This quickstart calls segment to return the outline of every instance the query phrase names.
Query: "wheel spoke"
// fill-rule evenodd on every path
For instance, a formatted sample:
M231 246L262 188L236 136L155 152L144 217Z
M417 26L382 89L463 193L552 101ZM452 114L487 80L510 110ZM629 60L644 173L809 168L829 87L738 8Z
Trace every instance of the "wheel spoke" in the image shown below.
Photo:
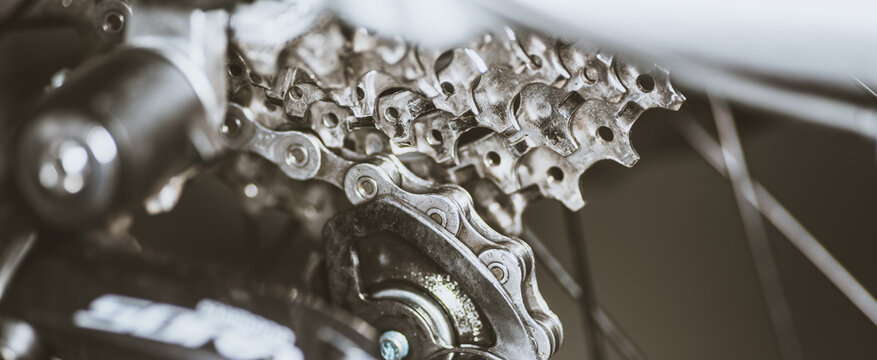
M533 250L539 264L544 265L552 276L564 289L571 298L577 300L582 296L583 290L576 280L565 270L560 262L550 251L542 241L530 228L525 226L523 230L523 237Z
M2 253L0 253L0 300L2 300L8 289L19 267L35 244L37 236L35 232L29 231L15 231L9 238L3 239L2 245L3 245Z
M760 213L767 219L818 269L874 324L877 325L877 302L874 298L831 254L807 229L759 183L753 180L752 185L753 191L749 193L744 193L746 201L757 208ZM728 177L728 172L723 160L723 151L719 143L708 134L705 129L692 118L682 116L679 120L671 122L695 150L723 176ZM738 162L737 157L729 157L730 163Z
M584 291L577 281L569 274L559 261L550 251L544 243L530 228L525 226L523 230L523 237L532 248L538 263L544 265L551 275L557 281L570 297L580 303L580 298L584 295ZM603 308L599 303L595 303L592 312L592 318L597 329L614 348L621 354L624 359L633 360L648 360L645 355L630 337L621 328L618 324Z
M748 245L782 358L789 360L802 359L801 350L790 309L782 285L782 281L770 245L768 235L758 208L758 198L754 198L756 204L750 204L746 199L747 195L754 194L753 184L745 161L745 157L732 113L726 102L710 96L710 103L719 136L729 179L732 185L748 243Z
M584 231L582 222L578 212L573 212L568 210L564 210L567 233L567 238L571 252L573 255L578 277L578 282L582 291L577 300L579 305L583 328L585 347L588 352L587 360L599 360L604 358L602 346L596 335L597 323L594 316L596 300L592 286L589 259L586 251Z

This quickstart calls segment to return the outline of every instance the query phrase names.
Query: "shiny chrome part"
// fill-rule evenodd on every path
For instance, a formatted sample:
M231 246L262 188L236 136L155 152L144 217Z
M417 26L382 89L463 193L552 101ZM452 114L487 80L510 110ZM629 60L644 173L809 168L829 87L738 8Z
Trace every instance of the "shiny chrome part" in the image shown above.
M45 351L41 342L39 335L34 327L27 323L13 318L5 317L0 320L0 358L7 360L34 360L46 358Z
M454 349L466 344L511 359L524 351L536 358L548 358L562 342L561 325L542 299L535 281L532 251L525 242L502 234L521 234L521 217L528 203L541 197L557 198L573 210L584 205L577 179L596 161L610 159L631 167L638 158L629 141L630 128L644 110L657 107L678 108L684 98L671 87L665 70L634 66L585 44L575 46L531 32L504 28L459 47L445 50L422 48L394 38L385 38L327 16L289 41L277 42L273 48L240 39L227 64L233 102L225 122L215 128L230 149L253 153L275 164L287 178L300 181L319 180L338 188L356 208L384 199L394 199L419 215L404 222L427 222L438 231L450 234L441 238L466 248L477 260L446 279L440 272L427 276L421 268L393 281L373 283L368 289L348 285L365 280L346 270L348 256L358 257L359 264L371 261L349 248L329 248L331 276L342 276L346 285L334 288L333 297L362 317L382 325L388 320L373 316L377 312L420 320L410 323L395 322L385 330L431 334L425 338L408 338L417 355ZM446 334L480 328L462 324L482 324L498 337L496 344L467 343ZM472 295L441 296L460 290L477 291L473 281L462 277L487 278L501 290L501 301ZM498 301L519 320L503 323L496 318ZM252 201L277 201L259 189ZM240 173L242 191L255 180ZM399 269L378 275L386 278ZM407 286L392 285L399 280Z
M574 210L584 206L578 179L594 162L609 159L631 167L639 158L630 143L629 132L642 111L652 108L678 108L685 98L674 90L662 68L637 66L585 43L572 44L525 28L500 27L451 48L431 48L356 27L327 12L322 0L260 0L235 5L192 7L122 0L87 0L82 6L66 0L47 6L51 15L70 6L71 18L89 17L91 28L104 45L124 44L95 67L109 81L94 81L94 73L58 73L49 89L50 102L23 131L19 180L23 195L41 217L65 226L86 226L117 215L131 202L145 202L147 213L167 212L175 206L184 184L197 169L225 153L218 170L240 196L247 216L255 216L263 208L278 208L305 224L302 232L315 239L325 236L331 299L382 330L383 358L470 355L488 359L549 358L563 342L563 328L538 291L533 250L522 239L522 215L529 203L540 198L554 198ZM131 85L150 85L135 102L125 97ZM162 111L143 111L143 103Z
M463 236L473 230L462 228L456 236L405 200L392 197L383 197L366 202L331 219L326 230L330 284L333 300L367 320L379 329L400 331L407 334L420 333L426 335L410 339L413 358L427 358L443 351L476 348L507 359L521 357L543 359L549 357L561 342L560 322L547 308L535 288L532 269L518 261L533 261L527 255L529 248L523 247L508 251L521 243L511 242L502 247L503 237L481 238L480 245L472 235ZM510 272L504 284L495 278L488 266L498 263ZM481 252L483 256L476 256L473 251ZM524 254L523 259L513 254Z
M247 47L232 55L239 76L231 77L249 83L236 91L246 98L238 102L260 114L255 120L268 127L303 127L315 132L329 149L347 148L358 153L375 154L379 148L397 155L419 152L435 161L429 176L439 181L462 184L471 178L459 174L473 168L478 177L489 180L506 196L495 196L481 184L481 192L469 187L479 208L495 210L484 214L491 225L515 236L522 231L516 224L528 202L540 197L557 199L574 211L585 205L578 187L579 178L594 162L609 159L630 167L639 159L629 140L630 128L643 111L652 108L678 109L684 99L669 83L665 69L636 66L587 44L570 44L532 32L507 28L478 38L460 47L446 50L420 48L394 38L384 38L357 27L345 38L343 29L349 26L329 16L287 44L277 44L279 59L272 74L259 70L261 60L249 56ZM368 148L360 140L376 129L385 137L369 137ZM281 114L264 107L272 102L283 103Z
M408 353L408 342L406 336L396 331L389 331L382 334L379 340L381 348L381 355L384 360L402 360Z

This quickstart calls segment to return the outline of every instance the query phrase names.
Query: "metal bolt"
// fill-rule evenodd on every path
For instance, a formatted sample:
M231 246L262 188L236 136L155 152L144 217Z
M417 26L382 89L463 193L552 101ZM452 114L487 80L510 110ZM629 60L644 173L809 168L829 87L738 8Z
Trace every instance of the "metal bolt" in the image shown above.
M224 135L230 138L237 136L239 134L242 127L242 123L240 119L234 116L227 116L220 128L220 132Z
M69 195L78 193L84 186L85 174L88 170L90 165L89 154L88 150L79 142L75 140L63 140L57 149L50 149L41 157L44 159L38 170L38 179L40 183L44 188L56 191L62 194Z
M104 18L104 22L101 29L105 32L114 34L120 32L124 29L126 21L125 15L119 12L115 11L111 11L106 14Z
M408 354L409 346L407 339L403 334L396 331L388 331L383 333L379 339L381 348L381 355L384 360L400 360Z

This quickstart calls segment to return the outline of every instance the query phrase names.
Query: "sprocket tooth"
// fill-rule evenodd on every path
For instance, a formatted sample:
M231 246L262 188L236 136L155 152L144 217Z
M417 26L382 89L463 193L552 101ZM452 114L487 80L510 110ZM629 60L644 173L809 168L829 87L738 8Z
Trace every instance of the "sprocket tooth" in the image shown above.
M595 161L592 153L588 152L582 152L586 156L582 156L576 161L572 161L544 147L538 147L525 154L521 159L517 168L517 173L522 189L535 184L543 196L561 201L564 205L573 210L577 210L584 206L584 200L580 191L578 179L582 172Z
M436 76L442 94L434 98L435 106L456 116L460 116L466 112L471 111L474 105L474 100L472 96L472 89L475 83L487 69L486 63L474 50L467 48L456 48L446 56L452 57L449 63L441 69L437 69Z
M412 146L413 142L411 127L412 121L419 116L435 109L432 102L422 96L407 90L404 90L382 96L378 99L375 119L377 127L386 133L397 146L404 147Z
M630 143L629 135L633 122L626 119L616 118L612 106L603 101L588 101L573 116L571 123L574 135L580 142L580 150L566 158L571 162L578 165L583 171L596 161L610 159L628 167L632 166L638 161L639 157Z
M340 106L332 102L323 101L313 102L309 108L305 117L310 124L311 127L317 134L326 146L330 148L342 148L344 139L348 136L349 131L349 125L356 120L349 108Z
M404 86L400 85L396 79L390 75L376 70L368 72L361 77L357 85L355 92L356 92L353 109L356 116L361 117L374 116L375 107L379 96L389 90L397 88L403 88Z
M625 166L629 168L633 167L639 160L640 158L639 154L636 152L628 142L626 147L622 148L622 150L617 156L614 160Z
M525 139L530 147L542 145L566 157L577 149L578 145L571 133L570 120L572 115L584 101L578 95L540 83L533 83L524 87L520 94L520 106L515 114L515 118L521 129L515 135L516 139Z
M519 94L527 83L522 81L521 77L507 69L499 68L491 68L482 76L481 80L474 90L474 99L477 106L474 112L480 125L500 134L513 133L521 128L511 119L510 113L512 100L507 94Z
M667 70L654 66L647 71L642 71L630 63L621 61L614 61L614 67L619 79L628 91L622 101L635 103L643 110L654 108L664 108L674 110L678 110L686 98L676 91L669 80L669 73Z
M328 98L327 94L319 87L313 84L305 83L296 83L287 92L283 102L285 113L294 117L304 117L309 107L315 102L325 100Z
M490 179L505 193L511 193L520 189L520 185L515 174L515 169L518 157L514 149L505 138L498 134L492 134L458 148L458 155L460 159L460 167L473 166L480 177Z
M467 131L477 126L473 118L469 116L458 118L449 113L440 110L427 113L415 119L412 123L413 135L415 140L414 145L418 151L431 157L435 162L446 165L453 164L457 164L456 150L459 137Z
M570 45L563 45L559 51L561 60L570 75L563 88L567 90L576 92L586 100L595 99L607 100L612 103L618 103L626 93L626 89L616 75L612 64L613 60L612 56L602 53L593 46L581 45L574 46Z
M345 73L344 62L347 49L347 42L341 31L340 25L336 22L328 22L300 37L291 44L291 57L286 60L289 67L301 67L309 69L314 76L317 84L324 88L336 89L347 86L347 77Z
M344 149L349 150L357 154L372 155L390 152L391 150L390 142L385 133L375 128L363 128L350 132L344 140Z
M485 179L475 179L464 184L465 189L472 195L477 211L490 226L505 234L513 236L520 236L523 232L523 214L528 204L541 196L537 188L533 187L507 194L503 193L493 182Z
M520 51L515 53L523 54L526 67L524 71L533 81L549 84L553 83L561 79L568 79L571 75L562 64L558 51L558 43L556 40L537 35L528 31L512 31L511 33L515 35L514 43L519 47Z
M364 28L358 28L353 31L350 43L351 54L349 61L354 68L353 76L357 78L365 74L369 69L380 69L397 77L413 78L417 76L420 69L416 61L411 63L409 57L413 52L411 46L399 36L390 37L374 35Z

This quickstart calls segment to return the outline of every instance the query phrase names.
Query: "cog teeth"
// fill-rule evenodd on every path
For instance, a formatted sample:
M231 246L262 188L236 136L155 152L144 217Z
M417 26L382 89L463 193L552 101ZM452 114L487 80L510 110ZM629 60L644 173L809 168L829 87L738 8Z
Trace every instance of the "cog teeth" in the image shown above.
M551 41L544 37L528 32L518 32L517 37L517 44L526 57L524 60L527 65L527 72L531 80L543 83L552 83L559 79L566 79L570 78L570 73L565 69L557 52L556 41Z
M337 22L330 22L304 35L292 43L293 56L302 63L306 68L310 69L318 83L321 87L330 89L341 88L347 86L342 55L347 44L345 39Z
M308 109L306 118L326 146L332 148L341 148L348 133L349 126L355 119L350 109L345 107L340 106L333 102L319 101L312 103Z
M524 138L538 145L542 145L566 157L579 147L570 131L570 119L572 115L584 101L577 95L541 83L533 83L524 87L520 94L520 106L515 113L515 117L521 129L514 138Z
M516 165L518 156L515 155L514 150L506 139L497 134L492 134L466 145L462 147L458 150L461 161L461 167L468 166L473 166L480 177L492 180L504 193L508 194L520 189L515 172Z
M457 141L461 135L471 128L475 127L475 123L473 119L455 118L449 113L442 111L432 111L414 120L413 125L413 132L415 140L415 145L420 152L430 156L438 163L443 164L453 163L456 159L455 152Z
M434 101L437 108L444 110L456 116L460 116L466 112L472 110L471 105L475 103L469 90L472 85L487 69L483 59L470 49L462 49L458 48L439 57L436 61L441 61L445 57L451 57L450 63L438 70L436 75L441 93Z
M396 83L395 79L388 75L373 69L362 76L357 86L354 110L357 116L365 117L374 115L374 107L377 101L378 95L394 87Z
M327 94L320 88L314 84L304 83L299 83L292 86L287 92L283 102L285 112L290 116L299 117L304 117L310 105L315 102L327 99Z
M675 111L679 110L686 99L682 94L674 94L671 99L671 103L668 109Z
M629 168L634 166L638 161L640 157L631 147L622 152L619 157L615 160L621 164Z
M630 64L625 62L615 62L615 67L618 77L627 90L626 96L623 101L630 103L635 103L644 110L652 108L663 108L672 109L680 107L684 98L673 87L669 81L669 72L656 66L647 71L642 71Z
M610 159L631 168L640 158L629 142L630 129L644 111L656 107L678 109L685 99L669 82L669 72L658 67L637 67L587 44L568 45L531 32L510 30L488 35L465 46L445 51L415 48L397 39L382 39L360 30L355 31L349 45L345 47L338 43L343 37L337 24L331 23L319 27L329 46L318 48L316 38L306 35L296 40L291 54L319 86L331 88L331 97L339 104L350 108L352 114L344 114L342 122L356 123L356 117L373 117L375 126L390 138L394 152L421 152L449 170L442 178L459 179L452 174L458 169L471 166L479 177L491 181L505 197L532 198L519 195L528 188L536 189L543 196L559 200L572 210L584 206L577 179L596 161ZM312 98L290 99L285 105L288 114L295 116L308 114L310 123L329 146L339 145L328 137L343 135L350 137L350 130L318 129L325 125L317 114L335 110L324 105L328 92ZM461 135L475 127L487 128L492 134L458 145ZM355 64L353 70L339 67L340 58ZM343 85L350 76L358 76L356 87ZM503 211L514 213L514 209L504 206Z
M569 180L565 179L561 185L559 186L557 191L552 190L547 193L549 193L548 197L561 201L567 208L573 211L577 211L584 207L585 201L580 189L578 176L570 176Z
M569 46L529 32L490 34L467 46L443 52L415 48L397 39L382 39L358 28L351 37L332 19L289 44L283 60L288 67L272 79L242 77L231 79L234 90L244 84L260 90L240 101L261 114L253 122L262 132L264 144L252 145L271 156L291 151L271 129L293 126L292 133L328 159L385 175L387 183L415 198L450 201L459 214L448 218L457 222L444 227L481 256L499 247L519 261L520 275L504 285L527 324L525 332L536 342L540 358L547 358L562 340L560 324L540 296L533 273L532 251L523 243L494 232L477 213L470 195L454 182L465 184L491 223L509 234L522 233L522 213L530 201L540 196L555 199L574 211L586 205L578 180L597 161L610 159L630 167L640 159L629 140L630 129L644 110L656 107L678 109L685 99L670 84L667 71L656 67L643 70L596 49ZM295 179L316 178L343 184L359 178L337 178L337 166L316 169L314 173L292 172L291 159L276 160L287 175ZM422 153L417 173L443 180L444 185L417 177L390 153ZM272 107L282 97L285 113L296 119L294 124ZM428 214L433 204L427 202L420 211ZM316 135L299 131L303 125ZM381 164L365 163L368 158Z
M398 145L403 147L413 145L413 140L411 136L411 124L414 119L423 114L435 109L431 102L419 95L407 90L397 92L380 97L377 104L376 124L383 131L390 136L393 141Z
M579 50L569 45L561 46L559 53L560 59L568 72L569 76L563 88L567 90L577 92L584 100L598 99L616 103L622 99L627 91L616 75L612 65L612 58L601 53L596 49Z
M515 132L520 129L509 115L510 106L513 105L507 94L519 94L526 84L518 75L502 68L491 68L482 77L480 81L473 91L474 99L478 107L474 112L479 123L496 133L503 134Z

